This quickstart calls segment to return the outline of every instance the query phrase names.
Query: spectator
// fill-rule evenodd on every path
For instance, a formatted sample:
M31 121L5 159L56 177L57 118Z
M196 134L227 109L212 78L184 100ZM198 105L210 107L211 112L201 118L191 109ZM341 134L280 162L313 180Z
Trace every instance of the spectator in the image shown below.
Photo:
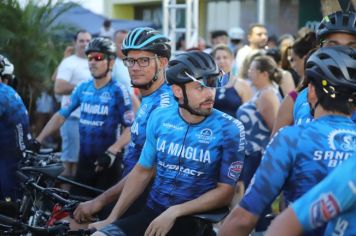
M114 36L115 32L114 28L111 27L111 20L107 19L105 19L103 23L103 25L100 30L99 36L108 38L112 40L114 39Z
M267 42L268 38L268 34L267 30L265 26L261 24L251 24L249 28L247 38L249 45L246 45L239 50L236 56L235 64L236 63L237 72L240 78L243 78L241 72L242 65L244 64L245 59L252 51L257 50L265 49Z
M91 39L91 34L84 30L79 30L74 37L74 43L75 53L72 55L69 54L71 48L66 48L65 54L70 56L65 57L60 64L57 70L54 90L57 95L61 95L61 108L65 108L68 107L71 101L70 96L75 86L84 81L91 79L88 63L85 53L85 48ZM61 159L63 162L65 169L62 175L69 177L74 177L77 169L77 166L80 149L79 131L79 124L80 112L77 108L65 121L63 125L60 129L60 133L62 140L62 150Z

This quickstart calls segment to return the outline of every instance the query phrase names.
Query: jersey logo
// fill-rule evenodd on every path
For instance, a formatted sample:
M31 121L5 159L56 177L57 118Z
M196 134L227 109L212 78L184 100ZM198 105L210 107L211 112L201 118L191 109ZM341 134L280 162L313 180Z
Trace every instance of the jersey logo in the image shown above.
M239 177L243 166L243 162L239 161L238 161L231 163L231 164L229 168L228 175L229 179L230 178L236 181L237 181Z
M356 149L356 132L351 130L338 129L331 132L328 137L328 143L331 149L334 150L341 150L345 152L350 151L352 151Z
M129 110L130 111L126 111L123 115L124 122L128 124L132 124L134 119L134 115L133 111Z
M322 225L324 223L321 223L327 221L336 216L340 213L340 207L334 195L330 192L323 195L315 202L312 205L310 210L311 214L311 223L312 225L317 227Z
M106 103L110 101L111 100L111 96L109 92L103 92L100 96L100 98L99 96L101 102L104 103Z
M208 144L209 143L214 139L213 132L212 130L208 128L203 128L205 129L201 130L199 134L196 134L197 137L199 142L202 143Z

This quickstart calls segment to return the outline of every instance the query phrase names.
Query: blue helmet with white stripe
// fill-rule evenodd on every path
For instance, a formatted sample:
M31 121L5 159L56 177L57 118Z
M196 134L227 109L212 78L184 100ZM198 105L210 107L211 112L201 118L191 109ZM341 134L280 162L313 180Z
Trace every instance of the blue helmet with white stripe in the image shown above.
M158 56L165 57L169 60L171 55L171 50L170 41L167 37L161 34L156 30L152 28L145 27L141 27L135 29L128 33L123 42L122 47L122 51L125 56L127 56L128 52L132 50L147 51L154 53Z

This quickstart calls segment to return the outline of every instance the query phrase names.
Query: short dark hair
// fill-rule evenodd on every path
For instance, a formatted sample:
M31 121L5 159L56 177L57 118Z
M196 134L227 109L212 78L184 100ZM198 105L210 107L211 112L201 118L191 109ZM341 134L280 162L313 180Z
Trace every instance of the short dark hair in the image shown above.
M324 92L322 87L319 82L318 82L311 78L307 78L309 79L311 84L315 87L315 90L319 105L320 105L326 110L332 112L339 112L347 115L351 115L353 110L353 104L350 102L348 102L349 96L347 93L346 95L341 93L336 96L333 98L329 96Z
M78 35L81 33L86 33L90 34L87 30L83 29L79 30L78 30L74 36L74 41L77 41Z
M248 30L248 35L251 35L253 31L254 28L263 28L267 29L265 25L264 24L256 23L252 23L254 24L250 24Z
M228 35L227 31L223 30L214 30L216 31L212 31L211 34L211 38L214 39L221 36L225 36L228 37Z

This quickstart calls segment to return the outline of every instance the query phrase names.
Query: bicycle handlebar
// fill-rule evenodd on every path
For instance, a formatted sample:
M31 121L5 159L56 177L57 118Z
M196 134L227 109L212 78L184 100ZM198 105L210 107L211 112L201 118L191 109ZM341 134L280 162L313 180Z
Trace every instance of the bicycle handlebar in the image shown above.
M46 196L52 199L56 202L60 204L64 205L65 209L68 211L72 212L80 202L73 200L68 200L55 193L54 193L52 188L45 188L38 185L33 178L27 176L21 172L16 170L16 174L20 181L24 183L27 186L29 186L37 190L42 193Z
M61 223L54 226L48 227L38 227L30 226L10 217L0 214L0 225L4 225L9 230L1 231L0 232L8 235L21 234L25 234L29 232L32 233L36 233L42 235L61 235L76 236L74 235L81 236L90 235L96 231L95 229L88 229L70 230L69 228L69 224L67 223L61 222Z

